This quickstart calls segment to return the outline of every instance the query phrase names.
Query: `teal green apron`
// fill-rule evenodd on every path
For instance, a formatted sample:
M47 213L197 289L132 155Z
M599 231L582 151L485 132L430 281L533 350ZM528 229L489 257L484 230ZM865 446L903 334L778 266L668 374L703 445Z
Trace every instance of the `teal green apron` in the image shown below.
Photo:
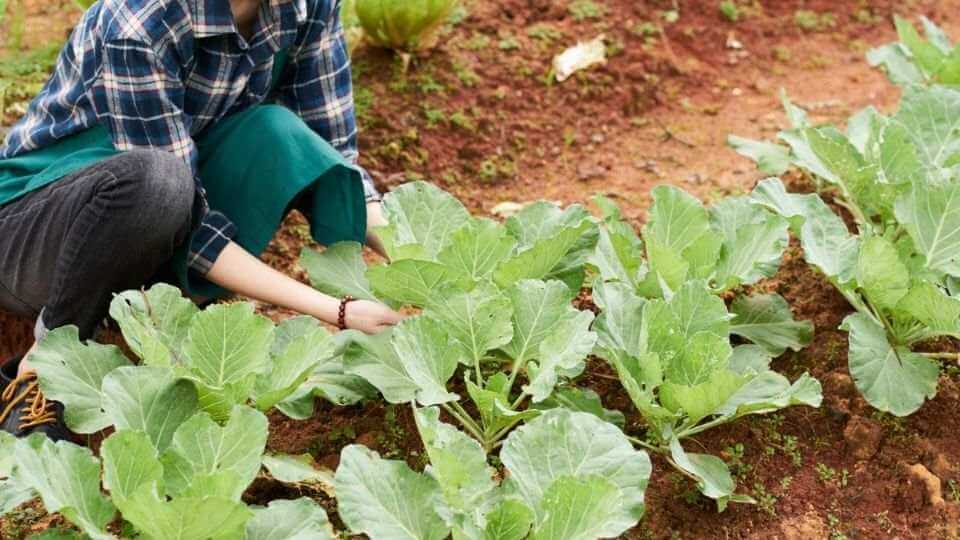
M294 199L311 187L311 233L317 242L327 245L340 241L365 241L366 209L360 170L346 161L342 155L287 108L277 105L261 105L224 118L195 138L199 156L199 174L207 191L210 207L224 213L237 227L236 243L255 255L261 254L275 233ZM96 126L44 148L7 160L0 160L0 206L94 163L117 154L106 128ZM188 241L177 252L171 262L173 272L182 288L191 294L204 297L224 296L227 292L187 269ZM273 76L275 84L286 59L286 52L280 52L275 59Z

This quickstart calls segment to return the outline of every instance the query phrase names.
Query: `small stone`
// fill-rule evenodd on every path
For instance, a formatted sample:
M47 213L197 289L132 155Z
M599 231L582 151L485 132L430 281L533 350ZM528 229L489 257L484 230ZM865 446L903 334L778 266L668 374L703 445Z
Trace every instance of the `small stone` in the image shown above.
M587 181L592 179L601 178L605 176L607 172L607 169L598 165L581 164L578 168L577 172L579 181Z
M736 97L737 96L741 96L743 93L742 89L741 89L738 87L732 89L731 94Z
M602 133L598 133L591 136L591 141L596 144L601 144L605 142L605 137Z
M517 214L524 208L524 204L511 201L505 201L495 206L491 211L492 215L505 219Z
M880 424L872 420L858 416L854 416L848 421L844 431L844 438L846 442L846 449L848 454L858 461L866 461L873 457L878 451L883 438L883 429Z
M829 529L823 519L814 512L811 512L806 514L792 517L785 520L780 524L780 530L785 540L805 540L815 538L827 538L829 534Z
M935 507L941 507L945 505L945 501L942 495L942 488L940 479L921 464L912 464L914 465L904 466L904 471L908 481L901 486L901 495L906 498L915 505L918 498L922 502Z

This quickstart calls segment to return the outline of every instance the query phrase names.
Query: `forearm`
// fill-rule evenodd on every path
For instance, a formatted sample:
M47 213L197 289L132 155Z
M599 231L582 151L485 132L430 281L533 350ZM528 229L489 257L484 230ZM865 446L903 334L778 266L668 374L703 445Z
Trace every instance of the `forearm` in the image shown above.
M337 324L339 300L316 290L270 267L232 241L224 248L205 277L210 281L237 294L306 314L331 324Z

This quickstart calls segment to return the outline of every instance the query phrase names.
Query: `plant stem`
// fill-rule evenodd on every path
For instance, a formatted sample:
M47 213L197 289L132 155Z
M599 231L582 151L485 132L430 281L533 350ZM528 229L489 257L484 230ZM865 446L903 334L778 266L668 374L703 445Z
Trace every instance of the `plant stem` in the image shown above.
M945 360L954 360L960 363L960 353L946 352L921 352L920 355L927 358Z
M449 404L445 403L441 405L443 409L460 422L463 427L469 432L479 441L483 442L485 438L477 425L462 408L457 402L453 402L454 407L451 407Z
M481 369L481 362L479 357L474 358L474 365L476 377L476 384L482 389L485 385Z
M522 392L514 402L511 406L511 409L515 410L521 405L528 395L526 392Z
M677 433L677 438L680 439L686 438L697 434L722 424L730 422L733 419L725 417L719 417L709 422L683 430Z
M666 455L669 451L665 448L653 445L637 437L629 436L628 434L627 438L633 443L646 449L656 453L662 454Z
M518 418L513 420L506 426L500 430L495 433L489 440L489 442L494 443L494 447L498 446L501 439L514 427L523 419Z

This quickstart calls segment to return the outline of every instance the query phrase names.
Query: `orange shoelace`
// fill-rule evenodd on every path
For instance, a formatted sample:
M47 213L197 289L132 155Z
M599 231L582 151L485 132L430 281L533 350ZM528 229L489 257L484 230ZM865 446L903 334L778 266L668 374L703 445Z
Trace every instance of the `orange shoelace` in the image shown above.
M18 429L22 430L41 425L55 423L57 414L52 409L52 404L46 400L39 388L36 372L29 372L17 376L0 395L0 399L5 405L0 417L0 423L4 422L19 403L26 402L27 406L20 413ZM21 393L16 394L17 389L23 383L28 383Z

